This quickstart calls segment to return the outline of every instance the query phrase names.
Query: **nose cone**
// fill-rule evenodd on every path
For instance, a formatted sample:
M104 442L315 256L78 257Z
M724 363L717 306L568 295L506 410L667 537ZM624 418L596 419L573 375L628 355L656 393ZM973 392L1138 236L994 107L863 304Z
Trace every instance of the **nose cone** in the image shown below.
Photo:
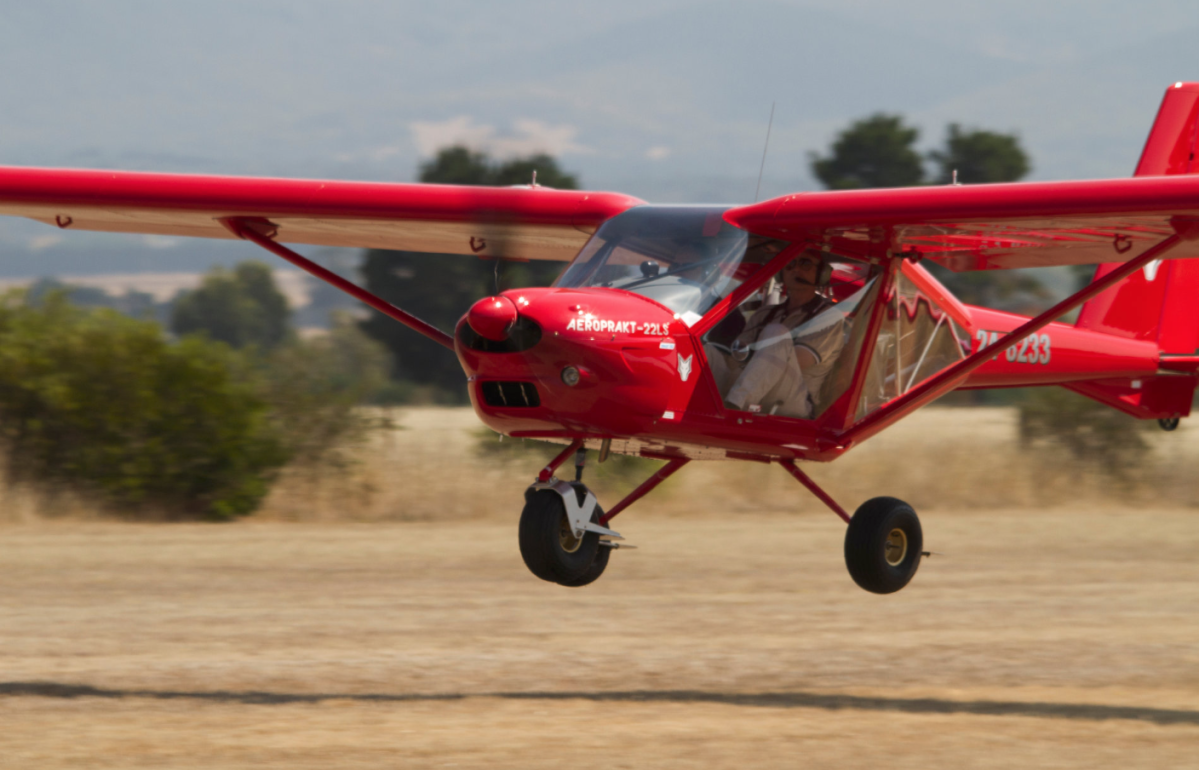
M467 323L477 334L487 339L498 342L505 340L512 326L518 318L518 312L515 304L505 296L494 296L482 299L473 304L467 313Z

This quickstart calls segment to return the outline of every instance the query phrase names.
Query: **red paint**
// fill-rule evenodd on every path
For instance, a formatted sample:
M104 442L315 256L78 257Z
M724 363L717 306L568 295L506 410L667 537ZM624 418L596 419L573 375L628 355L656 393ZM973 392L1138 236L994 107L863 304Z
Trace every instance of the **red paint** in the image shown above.
M606 526L609 521L632 504L651 491L663 481L689 462L687 458L672 458L653 475L625 497L599 520L600 526Z
M507 338L509 330L516 321L518 317L517 307L511 299L501 296L481 299L474 303L469 310L466 317L467 322L473 330L481 336L493 341L502 341Z
M64 208L120 208L135 216L137 211L182 211L219 212L224 216L285 216L398 219L450 222L492 221L593 227L642 200L622 194L524 187L516 188L237 177L96 170L0 167L0 203L49 205Z
M1166 375L1132 379L1108 379L1084 382L1067 383L1065 387L1139 419L1158 419L1189 416L1197 378L1193 372L1186 376Z
M1168 88L1133 176L1155 176L1193 173L1195 169L1196 130L1199 126L1199 83L1181 83Z

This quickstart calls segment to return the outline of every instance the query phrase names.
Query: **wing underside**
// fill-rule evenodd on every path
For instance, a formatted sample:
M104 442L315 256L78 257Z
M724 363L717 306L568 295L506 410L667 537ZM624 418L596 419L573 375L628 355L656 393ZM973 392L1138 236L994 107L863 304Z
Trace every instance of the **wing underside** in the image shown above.
M221 177L46 169L0 168L0 215L27 217L61 229L211 238L236 238L221 220L236 217L268 220L276 227L278 241L298 244L406 250L436 253L565 261L573 257L600 223L642 201L620 194L554 190L538 187L494 188Z
M1185 240L1199 233L1199 177L1161 177L1080 182L961 186L799 194L729 211L725 218L755 233L791 240L807 240L845 254L877 254L881 248L928 258L954 271L1009 269L1126 262L1173 234L1182 234ZM1168 254L1170 258L1199 258L1199 243L1185 242Z
M600 223L643 201L626 195L536 188L476 188L455 186L245 178L48 169L0 168L0 214L32 218L57 228L215 238L234 238L221 220L231 217L267 219L275 226L279 242L564 261L573 257ZM1173 233L1196 234L1199 217L1199 175L1092 181L934 187L797 194L727 211L725 219L754 233L787 240L827 244L840 254L870 256L889 249L928 258L956 271L1004 269L1129 261ZM1199 258L1199 243L1187 241L1170 253L1169 258Z

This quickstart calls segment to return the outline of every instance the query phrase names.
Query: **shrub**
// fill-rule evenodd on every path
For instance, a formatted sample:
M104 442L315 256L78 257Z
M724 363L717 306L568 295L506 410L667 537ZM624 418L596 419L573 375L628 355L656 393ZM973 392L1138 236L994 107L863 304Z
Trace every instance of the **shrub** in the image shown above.
M1138 420L1114 409L1062 388L1045 387L1032 389L1021 404L1019 425L1021 442L1026 445L1046 444L1067 450L1076 461L1094 466L1118 480L1127 481L1130 473L1138 468L1145 458L1149 446L1145 432L1154 425L1151 421Z
M335 317L330 334L290 342L272 351L259 361L263 392L270 406L271 420L294 462L309 465L327 461L336 466L344 460L341 450L363 437L369 429L380 426L383 420L359 408L361 404L375 402L389 384L390 355L384 347L367 336L350 318Z
M271 480L290 454L272 420L270 407L242 359L225 345L196 337L169 344L157 323L128 318L110 310L86 310L70 305L62 295L48 297L36 308L23 303L18 293L0 298L0 438L6 447L8 479L95 494L110 506L134 514L156 507L177 516L223 519L252 512L268 491Z
M267 350L282 343L291 335L290 314L286 298L275 285L271 269L261 262L247 261L239 264L230 272L217 267L207 274L199 288L182 294L175 300L171 315L171 328L178 336L201 333L237 348L255 345Z

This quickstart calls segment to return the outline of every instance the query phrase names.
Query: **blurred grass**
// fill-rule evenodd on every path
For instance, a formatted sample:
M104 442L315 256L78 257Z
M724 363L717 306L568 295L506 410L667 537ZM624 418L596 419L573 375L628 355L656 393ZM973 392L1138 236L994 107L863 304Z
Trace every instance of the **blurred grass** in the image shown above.
M804 469L850 511L872 496L887 495L903 498L919 510L956 511L1074 506L1199 506L1199 478L1192 472L1199 460L1199 427L1186 419L1175 433L1148 430L1142 462L1129 464L1121 477L1105 471L1103 464L1081 460L1067 448L1048 439L1022 445L1017 408L949 408L932 406L917 413L830 464L804 463ZM388 409L391 428L376 431L342 465L286 469L255 519L301 521L426 521L492 518L516 521L523 504L523 491L560 445L503 439L481 426L470 408L425 407ZM754 512L829 515L826 509L779 467L743 462L693 462L628 511L627 516L725 515ZM600 466L591 452L584 478L608 508L661 465L658 461L614 456ZM0 488L0 518L10 520L58 516L92 516L86 505L70 499L34 498L20 489ZM571 467L561 474L573 478Z

